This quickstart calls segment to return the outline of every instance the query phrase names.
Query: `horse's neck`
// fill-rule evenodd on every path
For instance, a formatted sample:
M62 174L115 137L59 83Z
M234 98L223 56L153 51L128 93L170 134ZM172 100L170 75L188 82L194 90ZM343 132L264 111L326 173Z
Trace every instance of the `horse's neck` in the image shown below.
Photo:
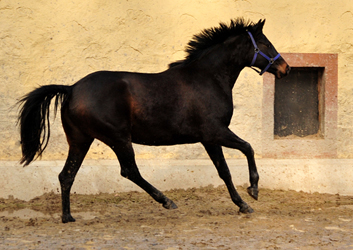
M231 90L233 88L236 81L240 73L244 68L246 66L243 59L245 55L238 55L238 58L229 59L231 52L225 50L220 46L209 53L200 58L194 62L194 66L199 69L199 70L213 79Z
M205 67L201 67L204 65L199 65L199 68L201 68L204 75L209 77L212 79L225 90L229 90L230 91L232 90L237 79L244 66L238 65L225 65L220 64L219 66L215 65L212 67L205 65Z

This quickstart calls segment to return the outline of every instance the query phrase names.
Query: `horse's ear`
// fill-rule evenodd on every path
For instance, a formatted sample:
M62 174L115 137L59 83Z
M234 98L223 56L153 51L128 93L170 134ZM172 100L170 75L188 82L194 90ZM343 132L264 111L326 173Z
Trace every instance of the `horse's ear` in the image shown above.
M265 24L266 19L260 19L258 23L254 26L254 28L256 32L262 32L264 24Z

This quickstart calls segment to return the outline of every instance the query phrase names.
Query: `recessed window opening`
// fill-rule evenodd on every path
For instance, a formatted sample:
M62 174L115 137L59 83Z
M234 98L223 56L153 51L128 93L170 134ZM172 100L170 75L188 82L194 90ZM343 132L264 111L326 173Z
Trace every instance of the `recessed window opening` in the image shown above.
M282 79L275 79L274 106L274 139L304 138L323 139L324 123L324 85L325 87L323 76L325 67L293 67L289 75Z
M337 157L337 117L338 103L337 99L338 85L338 54L308 53L280 53L283 57L292 68L290 74L281 80L276 80L274 76L270 74L263 74L263 94L262 127L262 158L333 158Z

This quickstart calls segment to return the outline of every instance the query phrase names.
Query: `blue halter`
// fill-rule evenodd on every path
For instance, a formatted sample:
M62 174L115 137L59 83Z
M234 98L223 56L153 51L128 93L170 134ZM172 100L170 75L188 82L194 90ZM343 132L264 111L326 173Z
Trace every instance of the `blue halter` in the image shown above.
M247 31L247 32L249 35L255 48L254 50L255 52L253 59L250 66L253 69L261 75L266 72L273 63L281 56L279 52L274 58L271 58L269 57L261 51L258 47L255 41L253 36L250 31ZM255 64L258 54L262 55L265 59L267 59L269 63L268 64L261 72L258 70L252 67Z

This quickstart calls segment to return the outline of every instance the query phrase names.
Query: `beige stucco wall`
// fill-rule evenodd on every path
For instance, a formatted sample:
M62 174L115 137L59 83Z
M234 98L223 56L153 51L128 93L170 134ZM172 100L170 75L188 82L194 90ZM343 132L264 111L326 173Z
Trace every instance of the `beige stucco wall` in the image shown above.
M153 72L165 70L169 62L184 58L184 48L191 36L202 29L217 25L221 21L225 22L240 16L256 21L261 18L267 19L264 31L280 52L301 53L338 53L339 72L338 79L339 92L338 101L339 106L338 119L338 154L340 158L349 158L353 156L353 86L353 1L342 1L338 4L332 1L262 1L258 0L240 1L231 0L203 1L109 1L105 0L65 1L18 1L2 0L0 6L0 160L17 160L20 156L18 128L15 127L17 111L13 106L18 98L39 85L50 84L72 84L87 74L99 70L119 70ZM261 131L262 77L248 69L243 71L234 89L234 117L231 127L236 134L252 143L258 157L262 157ZM136 146L137 158L205 158L206 154L199 145L153 148L140 146ZM43 159L65 159L67 147L59 119L54 122L50 144ZM91 149L88 158L109 158L114 157L109 149L97 142ZM227 157L234 158L242 157L240 153L233 150L226 150Z
M16 127L17 109L14 105L19 98L39 85L54 84L63 84L70 85L91 72L99 70L117 70L147 72L157 72L165 70L170 62L181 59L185 56L183 50L191 37L202 29L218 25L220 21L227 23L230 19L242 16L255 21L266 18L264 32L280 52L293 53L338 53L338 122L337 138L338 158L353 158L353 4L350 0L338 1L324 0L320 1L308 0L289 1L257 0L208 0L204 1L186 0L175 1L163 0L146 1L70 0L50 1L0 0L0 161L17 161L20 157L19 133ZM234 116L230 128L238 135L251 143L258 159L262 157L262 111L263 79L250 69L245 68L234 87ZM202 147L197 144L168 147L148 147L135 145L136 157L140 160L151 160L206 159L207 157ZM53 122L50 142L42 160L62 160L66 159L67 145L59 117ZM100 142L95 142L86 159L114 159L112 152ZM241 154L234 150L225 149L225 154L228 159L244 158Z

